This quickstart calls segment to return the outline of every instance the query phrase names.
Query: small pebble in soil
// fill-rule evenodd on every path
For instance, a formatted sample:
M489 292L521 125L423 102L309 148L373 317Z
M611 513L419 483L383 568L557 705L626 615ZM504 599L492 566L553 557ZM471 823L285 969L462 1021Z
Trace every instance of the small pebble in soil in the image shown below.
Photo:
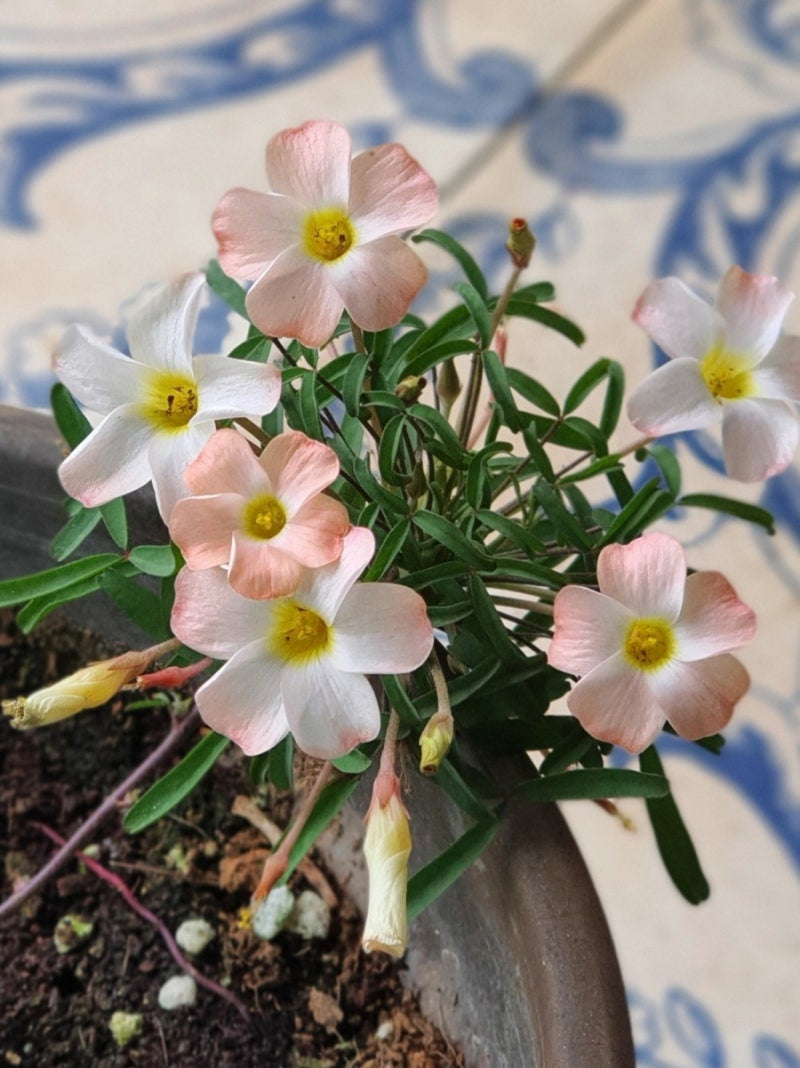
M275 937L282 929L294 906L295 901L294 894L287 886L274 887L259 905L252 916L252 930L257 937L268 941Z
M323 939L328 937L330 926L330 908L318 894L311 890L305 890L299 894L292 910L285 923L285 930L298 934L305 939L319 938Z
M143 1016L139 1013L130 1013L123 1011L115 1011L110 1018L109 1025L113 1038L117 1046L122 1049L142 1032Z
M176 942L181 949L190 954L196 955L202 952L215 936L214 928L203 918L192 918L184 921L180 924L175 934Z
M94 929L94 924L75 914L67 914L57 922L53 936L54 945L59 954L65 954L71 951L90 937Z
M375 1033L376 1039L381 1042L388 1042L394 1037L394 1024L389 1020L384 1020L378 1027Z
M197 984L191 976L185 974L171 977L159 989L158 1000L159 1006L164 1010L169 1011L193 1005L197 996Z

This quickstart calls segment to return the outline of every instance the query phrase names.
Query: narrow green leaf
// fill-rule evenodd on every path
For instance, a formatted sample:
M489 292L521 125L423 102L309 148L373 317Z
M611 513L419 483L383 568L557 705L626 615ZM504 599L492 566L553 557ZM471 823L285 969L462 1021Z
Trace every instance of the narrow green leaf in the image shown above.
M355 477L364 491L367 498L376 502L394 520L398 516L408 515L410 508L406 500L398 494L393 493L382 486L372 473L367 463L361 457L353 459L352 468Z
M23 633L30 633L39 622L53 611L66 604L89 595L99 589L99 581L100 575L96 574L58 590L30 600L19 611L16 618L17 625Z
M446 548L458 560L462 561L470 566L490 569L494 567L493 559L475 547L458 527L451 521L445 517L421 508L412 517L413 522L427 535Z
M123 577L117 568L103 573L99 576L99 585L122 609L135 624L158 641L166 640L169 636L169 628L165 623L162 603L159 597L151 590L145 587L131 577Z
M672 795L670 793L663 797L646 799L646 807L654 832L658 849L666 869L675 886L686 900L692 904L699 904L709 897L710 889L691 838ZM640 766L643 773L663 776L663 768L655 747L651 746L640 755Z
M0 608L13 605L61 590L101 572L119 562L121 558L117 554L105 553L82 558L56 568L5 580L0 583Z
M508 541L533 556L546 551L544 544L519 523L510 518L488 510L481 509L476 512L476 518L492 530L500 534ZM503 567L502 561L498 561L498 567Z
M272 347L271 339L263 335L259 332L245 340L230 351L228 357L234 359L238 359L250 362L267 363Z
M606 394L598 426L606 440L611 436L618 423L624 397L625 381L624 371L621 365L617 361L609 360L608 371L608 381Z
M398 715L402 724L409 727L417 728L421 721L421 717L409 695L403 683L396 675L382 675L381 682L390 703Z
M404 440L404 433L407 422L407 415L403 413L393 417L384 426L378 449L378 466L383 482L392 485L402 485L409 481L411 472L402 472L400 468L399 459L403 452Z
M568 511L559 493L545 481L538 481L533 488L533 494L553 524L557 531L564 539L567 544L572 544L585 549L592 548L592 540L572 513Z
M482 630L488 644L504 663L514 662L523 656L512 640L484 584L478 575L472 574L469 578L469 593L474 606L475 619Z
M100 510L96 508L81 508L73 515L55 537L51 544L51 553L55 560L60 562L67 558L88 536L101 520Z
M663 798L669 791L669 782L661 775L614 768L608 769L579 769L562 772L527 781L514 788L513 795L532 801L552 801L625 797Z
M372 563L363 576L362 581L366 582L377 581L384 575L393 562L400 551L407 537L410 525L408 519L401 519L390 529L380 546Z
M483 353L482 359L487 380L494 399L502 411L505 423L514 434L521 429L522 421L507 380L506 369L496 352L488 350Z
M172 545L145 545L136 547L129 553L129 561L142 572L158 577L166 577L172 575L177 570L177 563Z
M468 337L471 330L472 321L468 310L463 304L459 304L445 313L431 325L421 332L405 354L407 363L418 354L427 350L443 341L451 339L455 335L462 337Z
M642 450L642 460L648 453L658 466L668 489L674 499L680 495L682 478L680 465L672 449L662 444L652 443ZM637 459L641 457L637 451Z
M576 721L565 736L548 754L542 762L539 769L542 776L546 776L561 772L579 761L590 748L597 746L597 742Z
M530 376L516 368L506 368L506 378L511 388L535 406L551 415L557 417L561 414L558 402L546 388Z
M696 493L682 496L676 503L683 506L706 508L737 517L761 526L771 535L775 534L774 518L770 512L755 505L717 495L702 493Z
M404 369L404 373L408 375L422 376L432 368L445 360L457 355L479 351L478 345L469 338L445 341L425 349L409 360Z
M458 292L467 307L472 318L483 348L486 349L491 344L492 336L492 318L484 300L477 290L468 282L460 282L455 284L453 288Z
M344 774L353 775L360 775L370 768L372 764L372 759L357 748L348 753L331 761L334 766Z
M361 406L361 397L364 380L369 367L369 357L361 353L351 354L340 388L343 396L346 409L351 416L358 417Z
M188 795L213 766L226 747L230 744L228 738L213 732L201 740L175 767L150 787L140 799L129 809L124 818L123 824L128 833L138 833L167 813Z
M644 484L612 521L602 538L600 544L605 545L615 541L625 541L639 533L656 515L665 510L672 504L671 494L661 489L659 478L653 478Z
M51 389L50 398L56 424L67 443L73 450L91 432L92 426L64 385L57 382Z
M412 237L412 241L416 243L425 241L434 243L454 258L461 267L466 277L483 301L486 301L488 293L486 280L478 265L472 256L461 244L448 234L436 229L430 228L422 231Z
M122 550L126 550L128 546L128 527L124 497L118 497L100 506L102 518L108 532L115 544Z
M226 303L242 317L249 320L245 305L245 292L236 282L224 273L218 261L214 259L209 262L205 270L206 281L211 289Z
M323 440L323 435L319 413L321 408L317 395L317 376L314 371L303 375L298 395L299 413L305 433L316 440Z
M293 789L293 779L294 743L291 734L288 734L269 751L269 779L278 790L288 791Z
M564 402L563 411L568 414L575 410L586 398L608 375L610 360L603 357L591 365L581 374L569 391Z
M509 300L506 311L509 316L518 316L537 321L548 328L556 331L578 346L582 345L586 339L583 332L575 323L551 309L543 307L536 302L525 300L518 293Z
M407 912L409 920L413 920L429 905L434 901L473 863L494 837L500 825L500 820L492 819L475 824L434 860L413 875L408 884Z

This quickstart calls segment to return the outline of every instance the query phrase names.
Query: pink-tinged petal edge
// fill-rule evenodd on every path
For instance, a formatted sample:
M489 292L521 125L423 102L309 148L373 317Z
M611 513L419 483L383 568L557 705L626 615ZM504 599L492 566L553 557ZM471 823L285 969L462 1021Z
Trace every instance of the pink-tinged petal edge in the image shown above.
M718 312L689 289L685 284L675 277L667 277L651 283L642 294L635 307L632 318L671 359L688 357L700 361L722 334L722 319Z
M587 732L597 739L617 745L632 753L640 753L651 744L662 728L666 717L650 686L646 674L627 665L620 653L600 664L577 683L567 697L568 707Z
M349 529L349 519L346 508L337 501L319 493L302 507L273 541L274 545L307 568L318 568L334 562L341 556L345 536Z
M345 537L340 558L334 562L321 568L306 572L298 590L298 598L330 624L334 624L339 609L346 595L371 560L375 550L375 539L372 531L364 527L352 527Z
M667 719L678 734L690 741L706 737L724 728L731 718L735 705L748 690L750 681L747 671L736 658L728 653L691 663L672 662L653 677L654 690Z
M141 419L138 405L132 404L115 408L67 457L58 468L59 478L65 491L87 507L94 507L133 491L148 483L152 476L148 455L148 447L154 436L153 427Z
M285 669L282 676L282 690L286 715L293 735L299 747L308 754L323 759L331 759L349 752L357 745L376 737L380 728L380 716L378 702L372 687L363 675L338 672L328 660L320 658L295 669Z
M262 193L236 187L227 192L218 203L212 216L212 229L218 244L218 258L223 271L237 280L254 280L267 270L278 256L301 239L303 212L296 202L283 196Z
M794 298L794 294L781 284L776 277L748 273L737 266L732 266L723 277L720 284L716 305L725 322L726 346L735 352L751 353L758 359L763 358L773 347L779 335L789 306Z
M639 617L661 617L672 623L677 619L683 602L686 574L685 554L679 542L671 536L656 532L648 532L627 545L614 544L606 546L599 554L597 566L598 584L602 593L619 601Z
M268 631L272 610L269 602L250 600L241 596L230 587L226 573L220 567L199 571L183 568L176 577L175 596L171 619L171 631L182 643L202 654L219 659L229 659L240 649L256 641L261 642Z
M747 398L727 403L723 409L722 440L726 471L730 477L743 482L761 481L780 473L788 467L796 453L800 431L796 409L789 402L757 398Z
M357 227L360 241L365 242L388 235L414 229L430 221L438 209L438 189L433 179L400 144L385 144L365 151L352 160L349 212Z
M626 629L633 617L631 611L615 599L585 587L570 585L559 591L554 601L554 633L547 654L550 665L562 671L580 676L586 674L599 664L620 650Z
M353 321L362 328L371 331L378 331L396 325L407 312L412 301L427 280L427 269L415 252L398 237L389 236L352 249L347 255L327 268L327 273Z
M678 644L677 658L682 661L695 661L727 652L747 644L756 632L756 614L738 598L730 582L718 572L705 571L692 574L687 578L683 607L674 628Z
M405 587L386 583L362 583L354 586L345 597L336 616L334 646L331 657L334 666L343 671L370 674L404 673L414 670L425 662L433 647L433 629L427 616L425 602L419 594Z
M199 496L222 494L235 494L247 499L264 492L272 492L272 486L250 445L242 434L232 428L223 428L214 433L195 460L187 468L183 478L192 493Z
M299 431L290 430L276 436L269 443L260 458L260 463L274 488L273 492L292 514L314 496L331 485L339 473L339 460L334 451L322 442L316 441Z
M347 130L335 122L323 120L310 120L298 127L287 129L274 136L266 147L266 167L268 179L273 191L293 198L308 207L347 206L349 197L351 138Z
M287 597L296 591L303 573L302 566L293 558L268 541L255 541L238 531L233 535L233 547L228 578L233 588L245 598L266 599Z
M218 494L211 496L187 497L177 501L172 510L169 520L170 536L181 551L188 567L195 570L227 564L231 557L233 532L237 527L243 506L242 498L236 494Z
M268 336L296 338L309 347L320 347L330 338L339 322L345 304L334 286L324 265L311 259L299 249L293 247L280 256L268 271L258 279L248 292L245 300L248 313L253 323Z

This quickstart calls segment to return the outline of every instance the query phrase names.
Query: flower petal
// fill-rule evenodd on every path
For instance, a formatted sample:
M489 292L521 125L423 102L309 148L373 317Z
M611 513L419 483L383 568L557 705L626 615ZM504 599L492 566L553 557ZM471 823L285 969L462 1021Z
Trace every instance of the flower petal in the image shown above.
M248 291L246 299L247 311L253 323L266 334L271 336L296 338L309 347L319 347L329 339L338 324L345 304L333 285L327 267L312 260L298 248L291 248L279 257L272 266Z
M633 320L646 331L653 341L672 359L686 357L700 361L722 336L722 318L716 310L690 290L685 284L675 277L666 277L650 284L639 299L632 316Z
M794 298L794 294L783 286L776 277L747 273L737 266L733 266L725 274L720 284L716 305L725 320L726 347L736 352L748 352L761 359L773 348L781 330L788 308Z
M559 590L554 603L554 635L548 650L548 662L559 670L578 675L585 675L600 663L621 650L626 630L633 616L630 610L611 597L588 588L572 585Z
M197 706L204 721L215 730L232 739L249 757L272 749L288 732L289 727L283 707L280 684L281 665L265 656L262 642L255 642L242 649L207 682L196 693Z
M183 643L196 651L218 659L227 659L234 656L238 650L256 641L264 643L273 609L269 602L250 600L239 595L230 587L225 571L218 567L197 572L184 567L176 578L174 603L171 619L172 632Z
M178 500L173 508L169 518L169 529L172 540L178 545L189 567L196 570L208 568L228 563L231 556L233 531L237 528L245 503L237 493L188 497Z
M687 577L683 607L674 628L678 644L678 658L682 661L695 661L741 647L752 639L756 628L756 614L737 597L734 589L721 573L708 571L693 574Z
M204 292L205 280L203 274L197 273L180 277L171 284L162 288L155 297L132 316L127 329L127 337L132 358L151 367L191 374L192 342L201 299Z
M272 492L272 486L252 449L242 434L232 428L223 428L213 434L199 455L188 467L184 476L187 486L195 495L236 494L246 499L263 492Z
M798 444L798 418L794 407L787 401L756 398L745 398L724 405L722 432L723 451L727 473L732 478L746 482L760 481L783 471L793 460Z
M251 280L258 278L284 250L299 242L302 230L303 209L293 200L276 194L267 194L236 187L226 193L218 203L212 216L212 229L218 243L218 259L224 271L236 279Z
M341 555L344 538L349 528L349 518L344 506L323 494L319 494L300 508L272 543L308 568L317 568L337 560Z
M54 372L79 402L91 410L105 415L117 407L137 401L143 393L148 372L139 363L123 355L81 327L74 325L67 330L55 353Z
M624 662L622 654L618 653L595 668L577 683L567 698L568 707L587 732L597 739L618 745L632 753L642 752L657 736L665 722L665 715L652 691L645 673L632 668Z
M638 617L660 616L673 623L677 618L683 602L686 577L686 564L684 552L679 542L671 536L650 531L627 545L611 544L602 549L598 557L597 570L598 582L601 592L625 605Z
M298 590L298 598L314 610L329 623L333 623L345 597L373 556L375 549L375 539L370 529L363 527L352 527L344 538L341 556L338 560L321 568L307 571Z
M800 337L784 337L780 338L772 350L765 358L751 373L756 383L759 397L800 401Z
M309 755L324 759L334 758L348 752L362 742L371 740L377 736L380 728L380 716L377 698L368 681L361 674L349 674L337 671L327 658L311 661L299 668L285 669L282 675L282 691L286 716L293 735L300 748Z
M149 482L152 476L148 455L148 447L154 436L154 428L140 417L138 404L128 404L114 409L69 455L61 464L58 471L59 477L66 492L88 507L94 507L139 488Z
M703 378L698 361L688 358L678 358L656 369L637 386L629 397L627 408L628 418L637 429L651 436L656 436L701 428L718 421L722 414L721 407L715 400Z
M286 597L295 592L299 584L303 571L301 564L270 542L252 540L237 530L233 537L233 549L230 562L229 579L232 586L244 597L258 599Z
M291 515L313 496L329 486L339 474L339 460L334 451L324 443L313 440L302 432L289 430L276 436L269 443L260 458L260 462L269 479L275 494Z
M366 330L377 331L397 324L406 313L412 301L427 280L427 270L417 254L397 236L389 236L352 249L341 261L331 264L328 270L331 279L353 321Z
M335 122L320 120L311 120L298 127L284 130L269 141L266 151L266 171L272 190L293 198L310 207L346 207L349 195L351 140L348 130Z
M377 238L415 228L430 221L438 209L438 189L433 179L400 144L385 144L363 152L353 159L351 167L349 213L357 227L360 242L372 241Z
M191 494L184 480L184 473L189 465L198 455L213 432L213 425L191 422L177 432L156 433L150 439L147 456L151 471L157 506L166 524L177 501Z
M410 672L420 666L428 658L433 646L433 630L427 616L425 603L421 596L409 588L388 583L360 583L348 592L336 616L332 664L343 671L382 674Z
M246 416L260 417L274 409L280 399L281 383L280 372L272 365L250 362L217 355L204 355L195 357L193 364L198 387L199 409L192 422L206 421Z
M735 705L748 689L750 682L748 673L738 660L728 653L688 664L674 661L652 677L654 690L669 722L678 734L690 740L706 737L724 728L730 719Z

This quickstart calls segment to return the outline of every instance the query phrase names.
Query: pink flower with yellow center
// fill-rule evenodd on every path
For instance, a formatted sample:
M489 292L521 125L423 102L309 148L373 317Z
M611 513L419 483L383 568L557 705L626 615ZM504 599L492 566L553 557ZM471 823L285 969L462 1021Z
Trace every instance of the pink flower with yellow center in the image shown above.
M222 269L239 280L255 280L245 299L252 322L267 335L294 337L309 346L319 346L330 338L345 308L356 325L373 332L398 324L428 275L423 263L398 235L430 221L438 206L438 191L435 182L399 144L388 144L367 150L351 160L351 138L345 129L332 121L311 121L272 137L266 148L266 171L273 192L265 194L236 187L221 199L212 218Z
M575 585L560 589L554 604L555 630L548 654L549 664L562 671L582 677L567 697L568 708L590 735L638 754L652 743L667 720L679 735L692 740L710 735L726 725L737 702L749 688L749 675L730 651L747 643L755 632L755 614L739 600L729 582L718 572L698 572L687 577L684 550L672 536L649 532L628 545L609 545L600 552L597 569L599 591Z
M339 558L350 521L343 505L320 492L332 483L339 473L338 457L328 446L297 431L288 431L273 438L258 458L241 434L232 429L223 429L214 434L196 460L187 469L183 477L193 495L176 502L169 523L171 537L180 548L190 569L200 569L229 564L228 577L232 586L246 598L269 598L287 596L298 587L304 567L318 568Z
M632 317L668 355L671 360L647 377L631 394L628 404L628 417L637 428L652 436L702 428L721 421L723 452L727 474L742 481L759 481L783 471L794 458L800 431L794 402L800 401L800 338L780 336L783 320L794 296L773 277L745 273L740 267L731 267L722 279L714 307L699 298L674 276L656 281L643 292Z
M215 420L244 416L259 417L275 408L280 396L280 373L273 367L215 355L192 356L192 339L204 285L202 274L186 276L162 290L131 319L127 333L131 356L125 356L78 326L70 327L60 345L55 357L55 372L80 403L105 418L70 454L58 470L65 491L88 507L97 506L152 482L160 514L166 522L176 501L189 493L182 474L215 431Z
M264 601L244 598L232 588L221 568L196 571L185 568L178 574L172 620L173 634L189 647L227 663L196 692L200 714L211 727L231 738L250 756L269 750L290 731L301 748L310 755L326 759L341 755L378 734L380 723L379 703L366 675L410 672L422 664L432 649L433 633L422 598L409 588L388 583L356 583L374 552L374 536L367 528L353 527L346 535L340 559L323 567L307 571L293 595Z

